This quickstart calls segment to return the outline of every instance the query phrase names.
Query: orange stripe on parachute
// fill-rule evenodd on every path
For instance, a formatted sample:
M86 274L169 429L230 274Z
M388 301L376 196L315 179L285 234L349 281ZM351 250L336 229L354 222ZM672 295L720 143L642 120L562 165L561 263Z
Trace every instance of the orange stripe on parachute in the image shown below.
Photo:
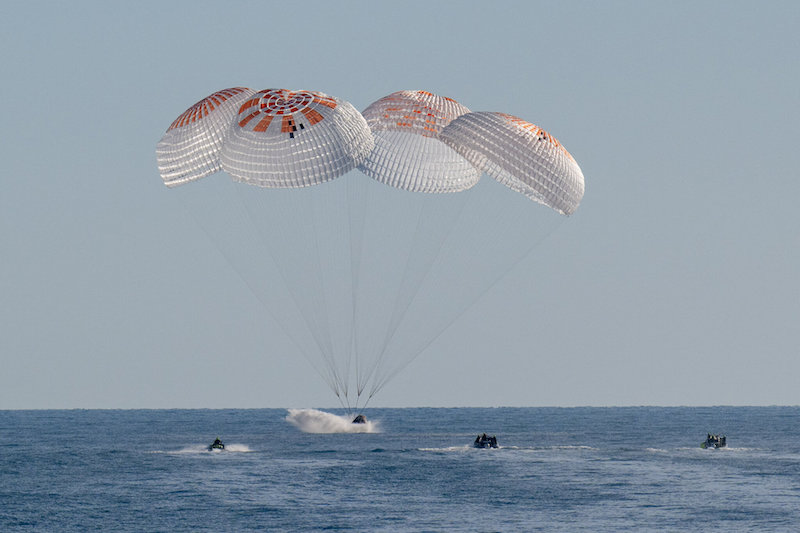
M325 98L318 96L313 97L313 102L323 105L332 109L336 108L337 104L335 100L325 97Z
M239 124L240 127L245 127L253 118L259 114L259 111L255 111L240 121Z
M301 111L309 122L311 126L323 120L323 116L315 110L310 108L303 108Z
M542 140L548 141L553 146L560 149L565 155L574 160L571 155L560 143L557 139L538 126L512 115L504 115L510 123L521 129L528 131Z
M254 132L265 132L274 117L271 115L265 115L256 125L253 129Z
M256 98L248 100L242 104L239 110L240 114L246 110L247 109L253 106L258 104L259 98Z
M168 129L169 130L186 126L207 116L216 109L215 105L219 106L233 96L242 93L249 89L239 88L232 88L219 91L198 102L176 118L172 123Z

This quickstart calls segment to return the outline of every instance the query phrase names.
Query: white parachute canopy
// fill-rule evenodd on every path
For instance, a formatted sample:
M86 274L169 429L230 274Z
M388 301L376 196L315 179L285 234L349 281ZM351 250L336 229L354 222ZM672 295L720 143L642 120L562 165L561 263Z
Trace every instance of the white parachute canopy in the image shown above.
M493 112L476 112L462 115L451 122L439 133L439 138L481 170L510 188L563 214L572 214L577 208L584 194L584 177L580 168L566 149L552 136L537 126L511 115Z
M374 102L364 110L363 114L375 138L375 148L359 167L362 172L382 183L413 192L438 193L447 193L463 191L475 185L480 177L480 172L468 161L438 139L439 132L456 117L468 113L469 109L452 99L417 90L395 92Z
M167 186L177 186L213 174L221 169L219 157L223 142L229 134L232 120L238 112L240 106L254 91L241 87L234 87L216 92L193 105L178 117L170 126L158 144L156 150L159 172Z
M221 167L236 180L263 187L292 188L314 185L336 178L355 168L364 159L374 146L372 136L362 115L349 103L319 92L278 89L261 90L243 104L220 153Z
M441 335L468 308L534 248L563 218L558 213L573 213L583 193L583 176L575 163L551 137L528 139L530 130L496 114L473 113L453 100L423 91L400 91L376 101L360 114L346 101L314 91L228 89L214 94L214 109L196 111L208 98L193 106L169 127L157 148L159 169L166 184L175 189L197 221L277 323L350 412L359 410L390 380ZM484 170L496 180L478 180ZM553 208L539 209L528 198ZM231 175L210 175L221 169ZM500 182L523 195L510 193ZM369 176L351 172L356 167Z

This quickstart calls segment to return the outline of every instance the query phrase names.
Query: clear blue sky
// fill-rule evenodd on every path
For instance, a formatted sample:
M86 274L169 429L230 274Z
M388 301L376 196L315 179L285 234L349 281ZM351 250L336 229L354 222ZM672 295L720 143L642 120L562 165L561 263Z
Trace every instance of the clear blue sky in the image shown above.
M336 406L335 397L302 357L291 356L292 345L160 179L155 163L154 146L172 120L192 103L218 89L237 85L318 90L346 99L359 109L398 89L423 89L455 98L473 110L504 111L536 123L559 138L579 162L587 180L582 207L465 314L372 401L373 406L800 404L800 209L800 96L800 4L793 2L302 2L86 2L5 2L0 9L3 119L0 123L3 191L0 195L0 408L269 407Z

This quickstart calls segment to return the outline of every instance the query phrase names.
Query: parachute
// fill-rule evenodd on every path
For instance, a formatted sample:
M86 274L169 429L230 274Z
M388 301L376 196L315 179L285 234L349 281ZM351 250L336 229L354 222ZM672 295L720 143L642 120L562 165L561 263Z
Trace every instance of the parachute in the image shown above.
M241 103L253 93L249 88L235 87L216 92L193 105L176 119L170 126L158 144L156 151L159 171L166 185L172 187L200 179L221 170L219 156L223 142L229 133L231 120L238 112Z
M319 92L272 89L260 91L243 103L220 153L221 167L236 180L263 187L292 188L316 185L340 176L356 167L369 153L374 145L371 133L362 115L349 103Z
M566 149L552 136L537 126L512 115L490 112L464 114L445 127L438 138L463 156L479 169L510 188L536 201L567 215L572 214L577 208L584 194L584 177L578 165Z
M553 230L553 221L574 212L584 195L583 174L575 161L556 139L534 125L507 114L474 112L454 100L424 91L397 91L374 102L360 114L349 102L320 92L273 89L258 91L240 87L221 90L192 106L170 125L156 149L159 172L167 186L175 189L202 228L348 411L360 411L379 390L438 338L463 313ZM531 199L552 209L533 209ZM479 180L483 172L496 180Z
M382 183L413 192L440 193L459 192L470 188L478 182L480 175L478 169L449 146L440 141L438 137L441 130L455 118L469 112L468 108L449 98L437 96L425 91L399 91L378 100L365 109L363 114L375 138L375 148L359 167L362 172Z

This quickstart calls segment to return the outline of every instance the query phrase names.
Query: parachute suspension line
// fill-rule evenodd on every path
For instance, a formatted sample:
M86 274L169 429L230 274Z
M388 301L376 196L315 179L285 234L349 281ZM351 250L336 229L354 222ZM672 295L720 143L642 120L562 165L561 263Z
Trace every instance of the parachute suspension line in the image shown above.
M338 395L334 381L328 369L323 370L294 334L287 327L285 323L268 303L265 296L243 271L238 262L234 260L231 253L222 245L226 239L213 235L208 226L206 219L200 217L198 212L190 207L191 201L183 195L178 195L181 199L185 210L194 220L197 226L201 228L209 241L213 243L215 247L261 305L278 325L287 337L317 373L334 391ZM228 213L226 227L236 227L232 215ZM248 219L252 225L252 218L248 213ZM235 185L231 182L227 181L229 187ZM207 213L207 209L203 205L203 213ZM192 184L188 187L197 187L197 184ZM274 258L270 252L270 256L274 263ZM258 245L263 243L257 242L252 244ZM240 225L245 221L239 220ZM288 286L284 278L284 284Z
M265 231L278 226L278 222L283 222L285 227L286 220L297 219L297 208L287 210L295 217L288 218L282 209L275 209L274 205L265 206L264 203L271 193L275 195L278 191L257 189L251 185L244 185L230 182L237 192L238 198L248 216L251 226L256 228L262 246L268 253L277 268L282 282L287 289L306 326L319 350L325 364L324 372L318 365L313 357L301 348L301 353L339 398L342 391L341 380L337 373L334 359L315 326L316 321L310 316L307 309L300 304L301 299L296 285L288 280L282 264L275 255L274 247L268 245L269 239ZM258 219L252 208L242 195L247 191L249 197L258 196L259 213L278 214L271 221L272 228L265 228L265 224L259 223ZM289 331L283 321L271 307L268 303L259 298L263 306L268 309L284 331ZM278 202L279 206L284 207L293 203L289 202ZM285 234L287 230L283 226L277 232ZM279 191L288 192L290 197L296 197L293 191Z
M439 257L443 247L443 243L449 238L460 218L470 191L463 191L459 193L452 193L446 198L437 198L423 197L425 204L419 212L411 252L408 256L401 284L401 289L397 294L390 324L379 354L377 364L377 371L380 373L387 350L399 327L404 320L409 309L417 298L421 288L431 272ZM443 200L452 200L455 206L453 214L446 210L448 217L440 223L438 217L434 218L438 232L426 231L424 224L432 218L429 212L434 210L437 214L442 212L440 205ZM419 248L425 244L423 237L433 235L428 244L433 247L433 253L428 250L427 256L422 249L420 260L422 265L415 272L415 279L409 279L412 272L411 262L420 252ZM402 289L406 282L410 283L410 288L406 290ZM405 302L400 300L405 295Z
M350 251L351 285L351 317L350 338L348 360L353 359L355 368L355 379L357 390L357 401L363 389L360 380L360 365L358 337L356 333L356 328L358 317L358 305L360 290L359 280L362 261L363 243L363 235L366 217L366 209L370 192L369 183L359 173L347 179L348 205L348 224Z
M344 397L344 401L343 398L338 393L337 395L338 400L339 399L340 403L342 406L348 413L351 412L351 408L349 398L345 393Z
M305 268L312 267L311 285L308 284L309 277L305 276L299 281L292 284L298 287L296 291L302 286L307 292L305 298L298 296L299 300L310 307L303 310L303 316L313 316L312 332L319 345L321 353L326 364L334 386L339 394L347 394L337 370L324 304L320 299L324 295L316 232L313 213L314 190L289 190L280 192L286 192L289 197L289 201L278 204L282 207L281 221L294 221L303 231L300 243L295 243L307 253L311 253L312 257L304 256L300 259L306 263ZM296 261L286 266L289 271L293 271L299 267ZM306 241L314 241L313 247ZM308 215L309 204L312 215Z
M391 317L381 347L377 350L377 354L371 362L367 371L359 385L360 392L362 392L366 386L379 371L382 365L382 360L386 350L386 346L393 335L397 325L395 324L397 316L404 285L408 277L410 267L416 246L419 240L419 233L422 219L423 207L415 210L416 214L415 228L411 246L406 258L402 275L400 279L400 284L394 296L394 302ZM421 196L416 196L417 193L411 193L415 196L408 196L398 192L398 194L409 198L409 203L416 198L424 198ZM404 209L405 212L411 209Z
M382 367L382 361L387 347L399 324L400 319L410 304L419 286L413 288L412 296L403 310L404 311L400 311L403 288L409 276L409 272L411 268L411 262L420 240L420 234L425 206L417 211L417 217L412 244L409 254L407 255L401 280L400 287L395 296L394 303L388 329L378 355L376 359L374 371Z
M345 365L345 374L350 382L351 370L357 362L354 357L354 329L356 297L355 299L356 274L354 244L353 226L354 210L351 188L352 179L347 179L345 189L345 199L344 204L347 209L347 215L346 228L343 230L346 234L345 242L347 243L350 290L347 336L346 343L344 347Z
M537 247L563 224L566 218L558 215L558 222L541 236L530 243L527 247L523 247L514 257L497 275L493 277L490 283L470 298L467 304L431 336L415 349L412 356L375 381L369 395L370 398L379 391L394 377L411 363L439 338L459 319L468 311L484 296L488 293L502 280L531 254ZM506 227L510 223L506 220L511 217L505 216L498 219L503 220L501 224ZM485 218L481 216L478 220Z
M325 313L318 300L321 289L321 282L319 282L319 268L315 268L316 277L311 279L318 282L315 291L313 285L310 291L311 297L304 297L299 292L302 287L309 291L308 283L289 282L293 294L304 319L307 323L326 365L330 381L329 385L339 394L344 393L340 378L337 373L334 356L330 343L330 334L326 338ZM303 230L304 240L311 240L315 238L313 223L302 208L309 206L309 198L301 198L307 195L311 195L312 191L304 190L283 190L279 191L268 191L274 194L282 193L289 197L286 202L277 202L280 209L275 210L273 206L262 206L260 212L266 212L270 209L278 214L280 225L275 224L279 233L284 235L282 240L287 241L285 236L288 232L286 224L290 222ZM284 267L282 274L286 280L287 272L293 272L297 267L294 261L289 261L288 265L285 259L280 264ZM307 243L301 242L301 248L307 251ZM266 227L259 226L264 230L271 229Z
M335 347L337 358L343 362L342 376L346 383L348 396L352 386L351 371L354 363L353 346L353 320L355 273L353 263L353 242L351 188L352 179L348 179L343 176L330 185L332 192L336 193L336 201L328 202L327 208L334 210L333 214L325 212L325 216L319 218L321 223L331 225L337 232L333 241L337 244L332 253L340 263L341 272L335 278L339 283L334 283L334 289L345 287L349 280L349 298L342 296L333 298L334 303L340 303L341 308L331 312L334 320L338 319L340 323L334 328L337 335L337 343ZM335 214L339 214L339 223L330 223L337 218Z
M361 407L360 409L356 409L362 411L366 409L372 397L372 394L369 394L364 403Z
M341 406L347 412L351 414L352 410L349 404L349 401L345 402L342 398L342 397L338 392L334 391L338 401ZM347 399L346 396L345 399Z
M224 249L217 247L217 249L241 280L264 308L269 312L287 336L311 363L312 361L309 355L295 338L284 326L282 321L278 320L275 312L270 309L260 292L255 287L242 273L240 268L237 267L234 261ZM209 241L214 242L214 239L208 229L192 211L188 210L190 214L195 220L196 224L202 229Z
M314 245L314 258L316 259L315 270L319 289L318 294L320 299L317 304L317 308L321 310L321 324L326 334L327 345L329 351L335 362L335 353L327 311L328 308L325 290L325 283L321 258L318 221L322 218L319 214L318 206L316 201L312 201L312 206L311 235ZM313 187L310 192L315 193L319 191L319 187ZM347 385L345 381L344 386L345 397L347 394ZM317 199L312 196L312 200Z
M307 240L313 241L313 245L309 242L303 243L312 257L305 257L313 270L313 277L317 284L311 288L310 303L318 318L318 326L327 350L323 354L327 365L337 388L349 407L349 389L346 369L342 369L337 363L337 351L333 339L332 330L329 320L329 314L325 279L320 242L321 225L326 218L320 214L325 209L328 196L323 184L307 189L299 190L297 195L292 195L295 202L291 207L290 217L304 212L303 207L310 205L311 215L302 217L308 230ZM310 195L310 203L309 198L299 199L302 194Z
M353 173L348 176L342 178L345 182L345 203L347 207L346 238L350 279L349 317L349 324L347 340L347 372L348 380L352 380L356 393L355 403L352 409L357 410L360 397L362 390L359 379L361 368L359 352L360 346L357 328L358 324L360 285L360 277L362 262L364 231L369 192L368 183L364 176L358 173Z

